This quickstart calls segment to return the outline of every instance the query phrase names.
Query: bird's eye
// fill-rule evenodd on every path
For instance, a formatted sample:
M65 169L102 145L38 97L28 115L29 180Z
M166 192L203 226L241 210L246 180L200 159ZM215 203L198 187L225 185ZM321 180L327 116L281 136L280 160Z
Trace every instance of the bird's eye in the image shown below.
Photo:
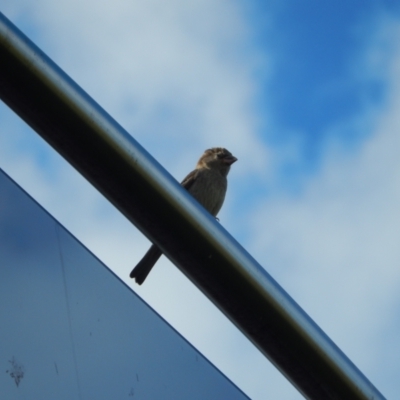
M218 153L217 156L220 160L221 159L225 157L225 154L223 153Z

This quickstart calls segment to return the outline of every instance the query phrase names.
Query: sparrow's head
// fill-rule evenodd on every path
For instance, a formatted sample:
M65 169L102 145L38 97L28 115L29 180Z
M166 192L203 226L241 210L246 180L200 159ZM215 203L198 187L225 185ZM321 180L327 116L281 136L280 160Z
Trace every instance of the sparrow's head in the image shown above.
M227 175L232 164L237 161L237 158L232 155L227 149L219 147L215 148L212 148L205 151L199 160L196 168L200 168L217 169L225 175Z

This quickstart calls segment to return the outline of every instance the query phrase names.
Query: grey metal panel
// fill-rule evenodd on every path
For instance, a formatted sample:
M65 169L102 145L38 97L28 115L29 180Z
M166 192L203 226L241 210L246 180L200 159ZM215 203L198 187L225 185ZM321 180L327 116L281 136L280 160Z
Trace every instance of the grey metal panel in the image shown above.
M142 399L247 399L245 395L213 366L106 267L27 195L0 170L0 389L0 398L5 399Z
M290 297L248 253L186 193L170 175L124 130L65 74L5 18L0 17L0 97L88 179L148 237L159 246L165 253L289 379L306 397L318 399L384 399L381 394Z

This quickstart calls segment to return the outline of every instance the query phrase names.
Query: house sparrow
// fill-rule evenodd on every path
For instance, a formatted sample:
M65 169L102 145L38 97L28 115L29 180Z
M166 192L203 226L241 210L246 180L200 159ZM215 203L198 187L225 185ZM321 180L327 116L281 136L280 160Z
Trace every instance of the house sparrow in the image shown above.
M231 165L238 160L229 151L224 148L213 148L205 151L197 163L195 170L188 174L181 184L206 210L216 217L223 204L227 187L227 176ZM131 272L130 277L135 279L138 284L141 285L159 258L163 254L157 246L153 244L141 260Z

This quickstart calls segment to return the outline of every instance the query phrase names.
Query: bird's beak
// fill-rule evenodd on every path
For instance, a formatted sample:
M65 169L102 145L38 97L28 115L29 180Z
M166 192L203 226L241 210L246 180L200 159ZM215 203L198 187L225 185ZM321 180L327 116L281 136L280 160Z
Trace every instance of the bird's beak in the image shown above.
M236 157L232 156L228 156L224 158L223 157L223 162L228 165L230 166L231 165L238 160Z

